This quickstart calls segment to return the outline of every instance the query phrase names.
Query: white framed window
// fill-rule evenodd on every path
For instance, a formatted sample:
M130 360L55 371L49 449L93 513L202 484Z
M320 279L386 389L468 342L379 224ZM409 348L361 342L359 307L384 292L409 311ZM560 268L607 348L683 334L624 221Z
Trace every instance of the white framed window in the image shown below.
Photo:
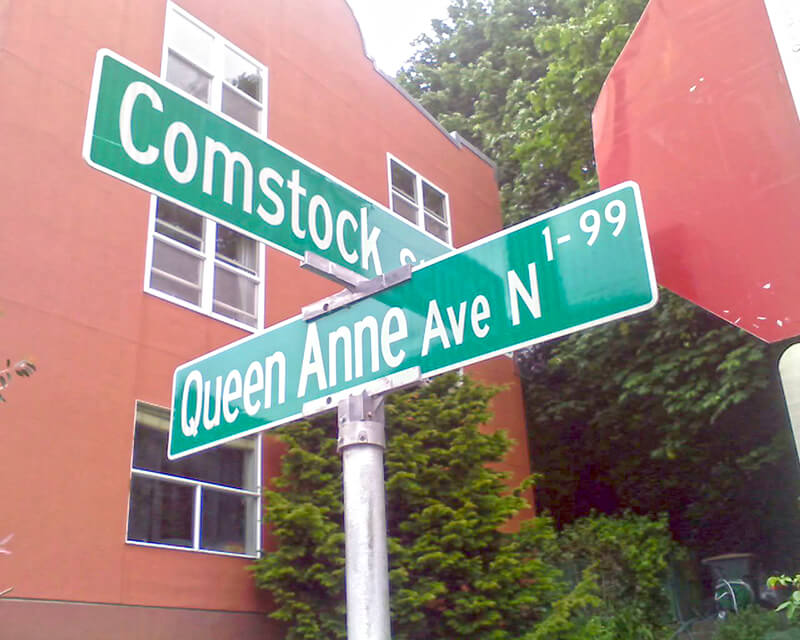
M151 222L146 290L150 293L190 308L204 312L247 329L263 327L264 291L264 247L255 240L166 200L153 197L151 201Z
M267 68L256 60L172 2L168 2L165 23L165 37L163 50L161 75L169 82L258 133L266 135L266 118Z
M144 290L154 295L247 329L263 328L265 256L263 244L234 230L153 195L151 199L149 237ZM161 74L167 81L236 121L261 134L266 135L266 104L267 68L171 2L167 3Z
M260 495L261 459L260 436L244 438L174 461L166 459L169 419L168 409L137 401L128 516L127 542L135 544L254 557L260 549L261 507Z
M390 204L393 211L440 239L451 244L451 233L448 195L422 176L388 153L388 161L390 196Z

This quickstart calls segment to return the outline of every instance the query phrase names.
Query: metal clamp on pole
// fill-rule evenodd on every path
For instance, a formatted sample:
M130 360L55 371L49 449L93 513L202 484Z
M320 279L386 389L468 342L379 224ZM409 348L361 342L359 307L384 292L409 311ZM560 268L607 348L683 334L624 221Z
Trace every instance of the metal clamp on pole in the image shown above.
M339 432L337 449L340 453L346 447L354 445L373 445L385 449L385 433L384 400L382 396L373 397L364 392L357 395L352 395L340 402L338 409Z

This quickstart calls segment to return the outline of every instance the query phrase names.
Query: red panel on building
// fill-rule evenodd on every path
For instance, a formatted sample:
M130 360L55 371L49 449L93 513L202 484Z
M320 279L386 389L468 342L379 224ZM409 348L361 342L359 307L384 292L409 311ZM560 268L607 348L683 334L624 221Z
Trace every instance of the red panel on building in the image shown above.
M595 152L602 187L632 178L641 185L658 283L770 343L800 334L800 264L798 203L800 199L800 123L764 0L652 0L608 78L593 113ZM782 29L798 10L793 1L773 0L773 21Z

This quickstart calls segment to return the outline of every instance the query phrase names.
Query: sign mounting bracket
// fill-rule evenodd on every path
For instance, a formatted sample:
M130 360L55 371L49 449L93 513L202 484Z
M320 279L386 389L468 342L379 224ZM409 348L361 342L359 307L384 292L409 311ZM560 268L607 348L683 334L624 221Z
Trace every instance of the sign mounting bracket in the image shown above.
M300 267L317 273L347 287L346 289L302 308L302 316L305 321L309 322L340 308L348 306L356 302L411 279L412 273L412 267L408 264L402 266L387 273L368 279L361 275L312 252L307 251Z

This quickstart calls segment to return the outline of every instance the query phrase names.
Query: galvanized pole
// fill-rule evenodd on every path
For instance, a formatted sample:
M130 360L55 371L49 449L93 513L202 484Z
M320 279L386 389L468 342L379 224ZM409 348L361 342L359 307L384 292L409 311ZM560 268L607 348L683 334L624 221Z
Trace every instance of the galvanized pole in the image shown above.
M346 586L347 634L348 640L390 640L389 585L383 454L385 446L385 416L382 396L369 396L366 392L341 401L338 407L339 432L338 449L342 455L346 551Z

